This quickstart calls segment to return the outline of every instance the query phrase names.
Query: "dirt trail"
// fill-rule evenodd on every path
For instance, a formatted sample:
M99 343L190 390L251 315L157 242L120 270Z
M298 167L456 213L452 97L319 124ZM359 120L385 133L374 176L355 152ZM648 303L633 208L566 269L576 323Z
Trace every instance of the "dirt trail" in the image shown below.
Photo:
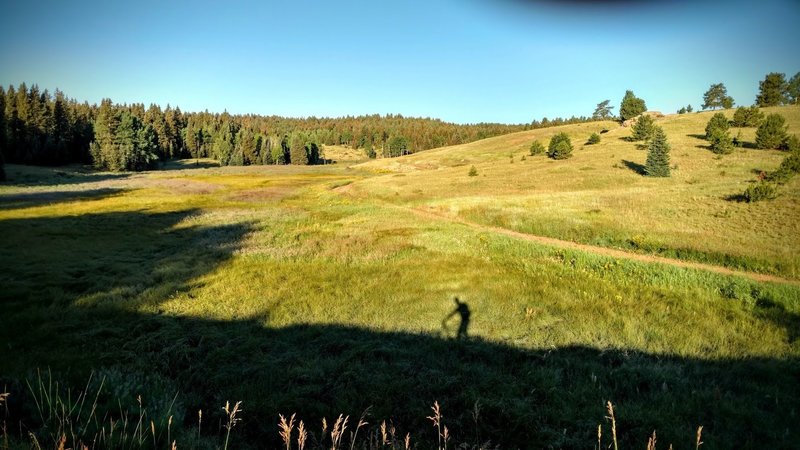
M725 275L732 275L742 277L761 282L769 282L795 285L800 286L800 280L794 280L772 275L737 270L715 265L700 263L652 255L641 254L615 249L579 243L548 237L528 234L494 226L484 225L433 211L414 208L397 207L409 211L419 216L431 219L443 220L468 226L477 230L501 234L515 238L556 247L587 252L621 259L625 259L649 263L659 263L678 267L709 271Z

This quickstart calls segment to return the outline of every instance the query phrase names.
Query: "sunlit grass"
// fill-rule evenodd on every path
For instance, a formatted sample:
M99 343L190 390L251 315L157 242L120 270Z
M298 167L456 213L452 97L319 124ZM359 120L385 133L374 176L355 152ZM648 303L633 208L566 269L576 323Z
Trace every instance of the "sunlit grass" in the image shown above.
M628 167L626 163L643 164L647 153L624 139L631 131L613 123L593 123L516 133L460 146L448 147L392 160L379 160L361 166L372 171L400 171L354 183L347 193L357 197L379 197L385 201L412 206L426 205L476 222L506 227L520 231L598 245L624 248L713 263L796 278L800 277L800 221L800 180L794 180L785 186L776 200L759 204L738 203L729 198L744 190L761 172L775 169L786 154L775 150L737 149L733 154L720 157L710 152L701 136L712 112L668 116L656 122L664 128L672 147L671 159L674 169L670 179L647 179ZM527 153L527 146L536 138L544 143L559 129L565 130L576 145L574 157L565 161L548 160L545 155L521 157ZM786 116L790 133L800 133L800 107L766 108ZM599 145L583 146L590 133L607 128ZM741 131L741 139L752 144L755 128L732 129L734 137ZM475 165L480 176L468 177L468 165Z

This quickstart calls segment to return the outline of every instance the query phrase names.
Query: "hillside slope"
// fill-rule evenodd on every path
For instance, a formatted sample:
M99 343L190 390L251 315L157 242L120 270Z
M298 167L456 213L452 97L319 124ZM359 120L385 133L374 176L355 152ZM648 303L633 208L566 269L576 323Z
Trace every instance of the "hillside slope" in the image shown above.
M775 169L786 155L783 151L754 149L755 128L733 128L731 132L746 143L731 155L719 156L711 152L702 136L713 111L692 114L667 116L657 120L671 143L672 178L652 179L641 175L647 152L637 143L626 141L631 131L611 121L572 125L514 133L468 144L441 148L399 158L371 161L356 167L385 175L362 180L346 188L349 196L374 197L397 204L426 209L482 224L507 228L516 231L585 243L669 256L796 278L800 277L800 222L800 180L796 179L781 188L781 196L775 200L752 204L738 202L735 195L745 190L761 172ZM546 145L551 135L564 131L571 137L575 150L571 159L559 161L527 154L531 141L538 140ZM765 108L764 113L777 112L787 118L790 133L800 134L800 107ZM598 145L584 145L591 132L607 131ZM471 165L476 167L479 176L467 176ZM733 109L722 112L732 118Z

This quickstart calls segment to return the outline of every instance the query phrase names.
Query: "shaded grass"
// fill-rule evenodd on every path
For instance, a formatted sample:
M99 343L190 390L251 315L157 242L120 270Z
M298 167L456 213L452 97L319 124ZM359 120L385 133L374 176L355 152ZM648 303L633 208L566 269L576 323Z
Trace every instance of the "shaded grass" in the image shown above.
M698 424L706 426L705 448L776 447L799 438L793 426L800 401L797 334L800 288L759 283L699 271L617 260L576 251L557 250L449 223L426 220L378 200L342 195L363 175L345 169L313 171L282 169L203 169L141 175L141 187L87 202L65 198L56 203L0 211L0 234L6 239L0 267L0 362L0 379L20 380L37 367L49 367L77 386L91 370L112 372L129 397L139 393L160 405L180 391L181 422L194 423L195 411L233 399L243 399L246 413L240 434L231 435L232 446L276 445L275 416L290 412L311 419L347 413L356 415L372 404L374 417L390 419L415 435L415 442L429 442L436 437L418 432L431 427L424 417L434 399L443 405L449 427L460 436L480 435L506 447L584 448L594 440L599 410L609 399L617 403L623 445L639 445L657 428L661 442L686 442ZM455 330L441 326L455 295L465 300L473 313L469 341L452 341ZM164 179L218 184L217 190L178 190ZM279 187L287 194L254 199L239 195ZM483 413L480 428L474 431L469 413L479 399ZM208 413L208 424L224 419L217 407ZM31 417L24 400L18 417Z

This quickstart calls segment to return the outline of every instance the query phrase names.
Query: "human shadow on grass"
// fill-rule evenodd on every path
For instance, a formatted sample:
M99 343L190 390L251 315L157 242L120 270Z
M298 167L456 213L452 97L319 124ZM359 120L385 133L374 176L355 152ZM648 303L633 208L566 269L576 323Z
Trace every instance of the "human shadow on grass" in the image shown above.
M0 210L18 209L50 204L80 200L97 200L107 198L122 193L126 189L116 188L102 188L86 190L64 191L29 192L14 194L0 194Z
M646 170L644 165L631 161L622 159L622 162L627 168L631 170L640 175L645 176L646 174Z
M371 405L371 426L390 419L402 435L407 431L423 449L437 440L427 416L434 400L443 405L444 423L458 442L492 442L504 448L585 448L596 441L597 424L605 422L605 401L615 402L621 448L641 447L655 428L661 443L692 443L697 425L704 425L704 448L779 448L800 439L793 411L800 410L800 362L795 356L727 359L707 359L645 353L628 349L598 349L578 345L529 349L474 337L468 340L445 339L431 334L381 330L336 324L271 325L269 309L249 316L259 319L231 320L178 316L168 308L171 301L193 302L189 292L203 275L214 272L231 257L250 228L248 224L201 226L194 217L199 211L190 210L173 213L130 212L0 221L0 235L7 237L0 266L0 362L0 378L12 387L12 433L18 420L35 421L35 409L21 379L37 368L48 368L80 390L91 371L107 378L108 393L99 403L112 418L126 405L134 411L138 394L146 406L168 405L178 391L174 422L196 431L197 410L203 409L205 424L218 424L225 400L244 401L243 422L234 429L232 448L278 448L277 413L295 413L316 431L322 416L332 420L341 412L355 417ZM771 316L765 318L792 328L798 316L774 306L764 306ZM216 433L219 427L204 424L207 433ZM178 445L186 438L174 429ZM315 283L314 273L305 282Z
M454 297L455 309L442 320L442 329L447 330L447 322L455 316L458 315L460 320L457 331L454 338L459 340L468 338L468 330L471 318L471 311L467 303L460 301L459 297Z

